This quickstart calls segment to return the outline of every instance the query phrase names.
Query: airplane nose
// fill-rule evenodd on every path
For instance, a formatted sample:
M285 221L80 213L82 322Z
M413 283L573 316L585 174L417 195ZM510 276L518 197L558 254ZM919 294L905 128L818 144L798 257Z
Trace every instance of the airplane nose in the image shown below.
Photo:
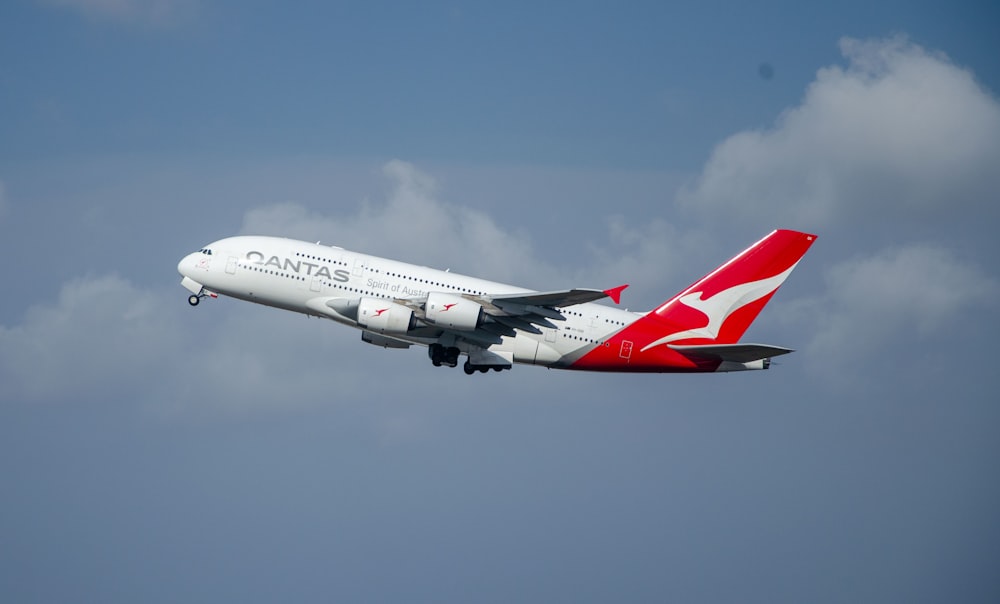
M194 257L197 255L193 253L189 254L180 260L177 266L178 272L183 276L189 277L192 269L193 269L195 262Z

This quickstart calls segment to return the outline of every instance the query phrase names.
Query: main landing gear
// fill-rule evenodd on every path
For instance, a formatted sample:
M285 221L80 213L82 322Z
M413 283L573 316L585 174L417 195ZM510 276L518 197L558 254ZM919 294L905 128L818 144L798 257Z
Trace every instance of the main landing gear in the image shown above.
M463 366L463 370L467 375L471 375L478 371L482 373L488 373L491 368L495 371L498 372L511 368L507 366L474 365L467 360Z
M440 344L430 344L428 352L434 366L438 367L443 365L451 367L456 367L461 353L460 349L456 347L446 347ZM486 373L491 369L498 372L510 368L509 366L493 365L474 365L467 359L463 365L463 369L466 374L471 375L478 371L482 373Z
M451 367L456 367L458 363L458 359L460 354L460 349L456 347L445 347L439 344L430 344L428 352L434 366L437 367L444 365Z

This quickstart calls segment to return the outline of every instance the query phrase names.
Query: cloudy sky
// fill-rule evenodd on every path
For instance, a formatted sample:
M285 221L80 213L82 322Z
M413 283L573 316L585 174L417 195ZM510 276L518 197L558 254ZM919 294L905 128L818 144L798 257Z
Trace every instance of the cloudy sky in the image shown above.
M277 601L570 602L994 602L1000 599L1000 391L992 354L1000 332L1000 271L997 267L1000 176L1000 11L989 2L730 3L299 3L182 0L14 0L0 4L0 539L0 599L13 602L272 602ZM422 350L388 351L360 343L359 333L331 323L224 299L189 308L175 268L180 257L212 240L243 232L295 236L536 288L605 287L630 282L623 306L650 309L776 226L816 232L819 240L746 337L798 349L766 372L710 376L598 375L526 367L484 376L433 367Z

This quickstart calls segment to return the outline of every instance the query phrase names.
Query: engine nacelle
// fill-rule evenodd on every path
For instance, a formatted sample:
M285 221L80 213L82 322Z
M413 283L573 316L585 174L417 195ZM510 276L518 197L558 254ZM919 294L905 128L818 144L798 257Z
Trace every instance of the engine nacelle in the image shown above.
M402 305L382 299L370 298L362 298L358 304L357 311L357 323L369 330L380 333L389 333L404 334L414 327L416 320L411 309Z
M485 316L483 307L474 301L452 294L436 292L428 295L425 307L425 316L428 321L441 327L465 331L472 331L483 324Z

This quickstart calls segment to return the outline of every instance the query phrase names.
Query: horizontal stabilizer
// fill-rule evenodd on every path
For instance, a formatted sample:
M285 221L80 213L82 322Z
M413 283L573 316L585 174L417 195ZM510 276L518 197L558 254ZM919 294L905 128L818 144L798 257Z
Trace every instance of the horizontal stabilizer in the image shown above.
M792 349L770 345L747 343L738 343L734 344L682 345L668 344L668 347L689 357L694 358L727 361L738 363L745 363L786 354L793 352Z

